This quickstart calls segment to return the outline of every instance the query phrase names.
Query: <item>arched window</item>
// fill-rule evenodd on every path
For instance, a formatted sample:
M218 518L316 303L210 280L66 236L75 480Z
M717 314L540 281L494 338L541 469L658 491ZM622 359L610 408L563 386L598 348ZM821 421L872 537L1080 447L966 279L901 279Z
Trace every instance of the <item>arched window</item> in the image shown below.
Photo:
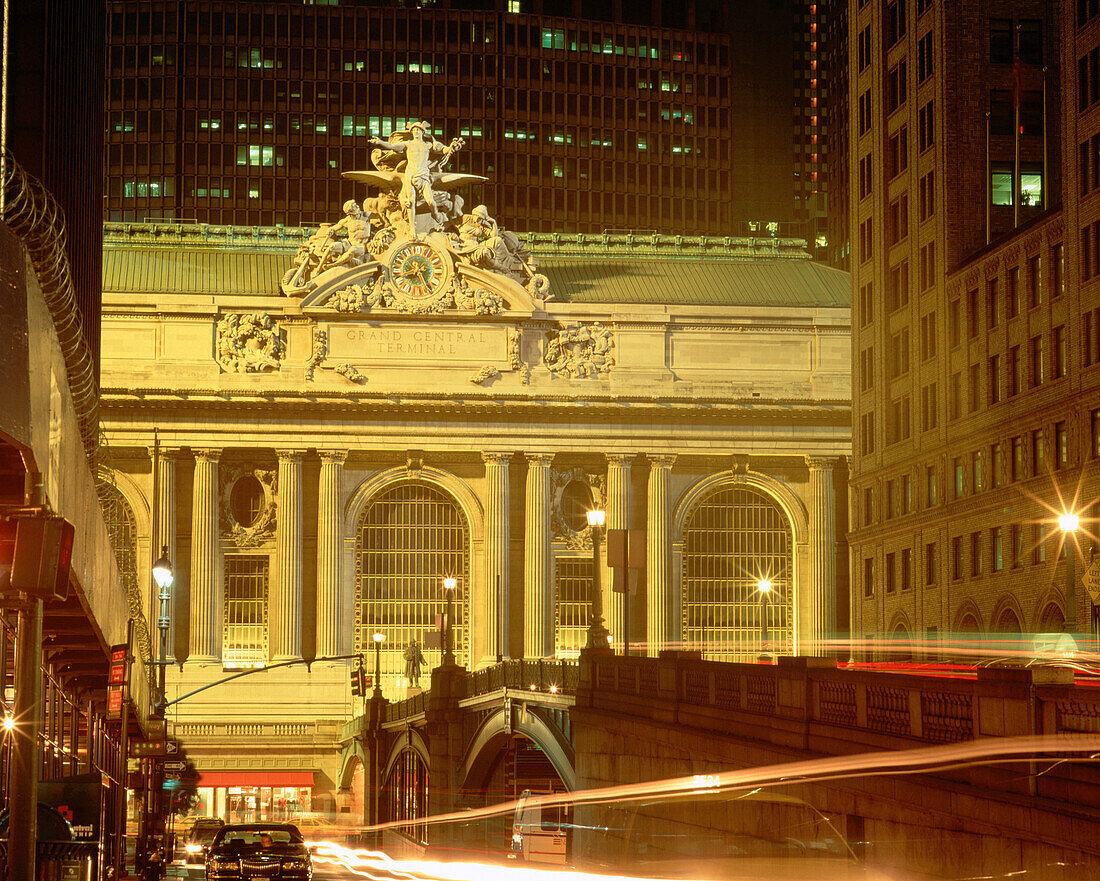
M385 786L389 822L399 822L421 819L427 815L427 795L429 779L428 767L414 749L406 748L401 752L391 770ZM398 826L398 831L419 842L427 843L427 825L422 823Z
M685 647L702 649L705 659L732 661L752 659L767 645L769 649L790 652L792 643L792 531L786 515L768 495L747 486L724 486L704 498L689 514L684 530L682 596L682 633ZM766 595L758 588L763 579L771 583Z
M425 637L436 630L436 616L445 609L443 578L452 576L458 581L453 600L453 638L457 663L466 664L468 653L467 619L469 587L469 532L466 519L457 501L440 489L424 482L395 485L376 496L362 513L357 532L356 650L369 656L374 647L373 633L383 633L382 667L383 681L404 684L405 664L402 653L415 638L420 644L428 661L424 674L439 662L439 651L425 649Z
M152 646L145 611L146 601L137 577L137 528L133 510L119 489L111 481L110 477L102 478L97 481L97 491L104 520L115 557L120 582L126 594L129 612L136 624L134 636L139 655L148 664L152 659ZM148 596L148 603L152 602L151 592Z
M996 632L1003 633L1021 633L1021 623L1015 612L1010 608L1005 607L998 617L995 626Z
M1039 632L1048 633L1058 633L1062 632L1065 622L1065 617L1062 611L1056 603L1052 602L1045 606L1040 617Z

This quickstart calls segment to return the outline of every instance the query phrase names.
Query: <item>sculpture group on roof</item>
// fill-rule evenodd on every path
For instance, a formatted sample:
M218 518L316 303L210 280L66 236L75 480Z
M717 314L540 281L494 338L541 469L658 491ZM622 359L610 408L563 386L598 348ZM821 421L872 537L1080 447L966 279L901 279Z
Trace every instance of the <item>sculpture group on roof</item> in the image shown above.
M370 137L372 170L348 171L342 175L378 191L360 203L352 199L343 204L344 216L334 223L322 223L299 248L292 265L282 277L282 291L288 295L300 296L314 290L319 284L341 276L340 268L351 269L381 258L397 241L426 240L446 248L455 262L501 274L521 284L532 296L545 297L550 284L521 240L517 235L501 228L483 204L465 214L465 199L455 191L462 186L487 181L483 176L445 170L452 156L466 145L460 137L445 144L435 138L428 122L418 121L384 139ZM380 294L375 303L385 305L386 297Z

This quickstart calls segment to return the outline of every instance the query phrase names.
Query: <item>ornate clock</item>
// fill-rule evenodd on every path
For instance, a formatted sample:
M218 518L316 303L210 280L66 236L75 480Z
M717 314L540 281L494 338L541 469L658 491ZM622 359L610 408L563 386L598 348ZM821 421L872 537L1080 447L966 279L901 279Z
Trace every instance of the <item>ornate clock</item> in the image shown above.
M392 285L401 293L413 299L423 299L432 297L439 293L447 280L448 264L444 257L436 249L424 242L414 241L402 245L393 252L389 262L389 272Z

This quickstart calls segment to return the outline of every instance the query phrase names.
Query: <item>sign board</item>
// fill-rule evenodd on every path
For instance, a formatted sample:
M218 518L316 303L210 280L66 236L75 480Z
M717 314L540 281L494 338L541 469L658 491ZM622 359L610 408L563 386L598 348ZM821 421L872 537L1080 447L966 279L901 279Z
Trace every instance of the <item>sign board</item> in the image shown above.
M156 719L152 718L147 721L148 740L153 741L164 741L166 737L166 721L163 719Z
M442 649L443 645L442 634L437 631L425 633L425 648L430 649Z
M180 751L180 747L178 743L170 741L165 742L165 754L171 756L178 755Z
M1088 593L1093 604L1100 604L1100 558L1097 558L1087 569L1082 578L1082 582Z
M639 574L646 567L646 543L645 530L607 529L607 565L613 569L612 588L614 592L636 595L638 590Z
M71 825L75 841L98 841L100 832L101 801L104 789L101 783L101 777L98 773L37 782L38 801L56 809Z
M118 685L108 687L107 704L107 719L111 721L117 721L122 718L122 714L124 691L124 686Z
M142 758L161 757L166 755L165 741L129 741L129 757Z
M125 684L126 678L128 655L128 646L124 644L111 647L110 665L108 685Z
M182 771L186 769L186 762L182 760L172 760L163 762L164 771Z

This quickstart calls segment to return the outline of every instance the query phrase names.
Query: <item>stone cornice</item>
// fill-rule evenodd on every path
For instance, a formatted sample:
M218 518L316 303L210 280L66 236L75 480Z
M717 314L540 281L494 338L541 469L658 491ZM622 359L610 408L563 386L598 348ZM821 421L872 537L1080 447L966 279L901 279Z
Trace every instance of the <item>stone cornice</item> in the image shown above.
M777 259L807 261L812 259L802 239L759 237L686 236L650 234L532 233L515 232L537 256L576 255L660 256L671 259L681 257L773 261ZM192 248L279 251L292 255L314 230L302 227L246 227L203 224L137 223L104 223L104 247L133 246L176 248L182 245Z

